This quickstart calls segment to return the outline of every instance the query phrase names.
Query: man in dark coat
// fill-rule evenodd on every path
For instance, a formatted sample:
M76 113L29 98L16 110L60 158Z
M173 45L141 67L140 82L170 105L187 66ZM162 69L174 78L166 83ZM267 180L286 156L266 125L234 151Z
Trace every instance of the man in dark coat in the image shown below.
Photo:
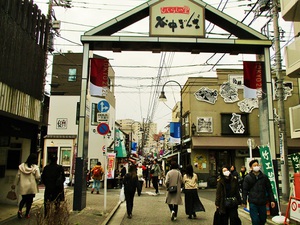
M243 185L243 203L245 208L248 200L250 207L250 216L253 224L258 225L265 225L267 217L266 208L266 204L268 200L271 204L271 207L274 208L275 206L275 201L270 181L268 177L260 171L260 167L257 160L252 160L249 164L250 169L251 167L251 172L245 177Z
M44 167L44 169L41 178L42 178L42 182L45 186L44 198L44 202L45 216L47 215L47 209L49 206L51 202L55 202L57 208L58 206L59 208L59 203L64 200L65 196L64 195L64 185L65 177L64 170L62 166L57 164L57 156L53 154L50 158L50 164Z

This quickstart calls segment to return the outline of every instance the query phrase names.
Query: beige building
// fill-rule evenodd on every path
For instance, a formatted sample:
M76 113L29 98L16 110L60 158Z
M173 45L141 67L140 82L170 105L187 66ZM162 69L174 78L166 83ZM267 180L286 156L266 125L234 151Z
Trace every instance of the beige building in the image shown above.
M300 12L299 14L300 2L298 1L286 0L281 2L281 14L284 20L293 22L294 34L294 38L285 48L285 54L286 74L287 76L299 79L300 77L300 57L299 53L300 49ZM290 123L291 138L300 138L300 118L299 120L300 108L299 101L289 109L289 115L291 119ZM299 91L298 94L299 96Z
M253 157L259 157L259 152L256 146L260 145L260 128L265 124L259 124L259 118L258 99L245 99L243 95L243 70L238 70L225 69L217 71L217 78L205 78L201 77L188 79L182 90L183 112L183 148L181 156L181 163L183 167L188 164L193 164L195 172L199 175L200 180L208 181L208 185L214 186L219 168L224 165L228 165L232 164L236 165L238 172L241 165L246 165L251 153ZM287 124L287 141L289 154L299 151L298 147L300 143L300 139L291 139L289 123L288 109L299 102L298 87L298 79L289 78L287 77L284 82L286 87L285 105L285 109ZM248 139L253 139L255 144L250 152L248 144ZM276 140L276 156L279 157L279 144ZM167 160L177 160L177 154L175 154ZM178 114L178 107L174 107L173 114ZM276 107L276 97L274 96L274 104ZM276 109L274 111L276 115Z

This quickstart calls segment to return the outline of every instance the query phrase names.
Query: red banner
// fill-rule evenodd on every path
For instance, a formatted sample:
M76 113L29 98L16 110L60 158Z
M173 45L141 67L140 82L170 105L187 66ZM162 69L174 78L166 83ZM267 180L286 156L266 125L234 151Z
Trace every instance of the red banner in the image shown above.
M103 88L107 88L108 86L108 69L109 63L108 59L92 58L90 60L90 82L91 86L90 87L90 91L91 95L102 96L102 92Z
M257 90L261 90L262 89L262 85L263 67L263 62L255 61L244 61L243 63L244 77L244 97L247 98L256 98L257 96Z

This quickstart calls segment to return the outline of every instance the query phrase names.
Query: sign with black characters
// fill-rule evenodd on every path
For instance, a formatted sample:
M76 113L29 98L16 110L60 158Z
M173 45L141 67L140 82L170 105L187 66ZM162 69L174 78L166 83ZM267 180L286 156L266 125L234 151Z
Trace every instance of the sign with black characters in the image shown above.
M205 37L205 23L204 8L194 2L187 0L163 0L165 1L160 1L150 7L150 36L178 36L201 37Z

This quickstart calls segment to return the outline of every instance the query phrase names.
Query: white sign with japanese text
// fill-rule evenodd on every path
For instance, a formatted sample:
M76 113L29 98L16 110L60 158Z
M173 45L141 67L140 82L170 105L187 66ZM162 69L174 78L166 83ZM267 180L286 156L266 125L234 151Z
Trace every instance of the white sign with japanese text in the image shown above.
M205 36L205 14L204 8L194 2L187 0L165 0L157 3L150 7L150 36L180 36L201 37Z

